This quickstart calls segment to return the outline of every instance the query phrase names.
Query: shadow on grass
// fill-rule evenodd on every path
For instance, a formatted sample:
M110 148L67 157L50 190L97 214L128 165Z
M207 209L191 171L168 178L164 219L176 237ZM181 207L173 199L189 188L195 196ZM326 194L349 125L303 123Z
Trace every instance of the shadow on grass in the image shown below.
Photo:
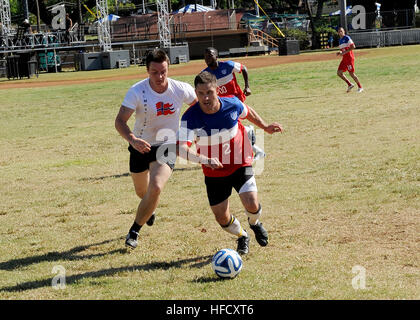
M45 254L6 261L0 263L0 270L12 271L21 268L34 264L44 262L72 261L89 259L127 252L127 248L121 248L102 253L84 255L80 255L80 253L92 247L99 246L121 240L125 237L119 237L119 238L107 240L97 243L76 247L64 252L50 252ZM212 256L201 256L192 258L167 262L154 262L142 265L119 267L121 268L113 268L89 272L81 274L68 276L66 278L66 283L71 284L87 278L97 278L105 276L111 276L123 272L147 271L160 270L167 270L171 268L180 268L185 265L189 264L188 268L202 268L210 263ZM47 279L31 281L22 283L12 286L0 288L0 291L5 291L10 292L34 289L44 287L51 286L52 277Z
M10 260L5 262L0 262L0 270L5 270L10 271L15 270L19 268L38 263L45 262L51 262L64 260L69 261L83 260L95 258L113 254L122 253L126 252L126 249L121 248L104 253L100 253L84 255L77 255L80 253L92 247L98 246L121 240L125 237L119 237L119 238L108 240L102 241L104 242L94 243L89 245L79 246L63 252L51 252L41 255L34 256Z
M321 95L315 96L311 95L313 96L300 96L288 97L284 97L283 100L291 100L308 99L312 99L318 97L326 97Z
M130 176L130 174L128 171L127 173L111 175L106 176L94 177L85 177L78 180L80 181L98 181L108 179L113 179ZM174 171L190 171L201 170L201 166L193 166L195 167L177 168L175 166Z
M211 261L212 256L200 256L202 257L197 257L167 262L154 262L141 265L128 266L116 268L112 268L78 274L77 275L65 276L66 284L74 284L82 280L89 278L97 278L111 276L123 272L136 272L143 271L166 270L173 268L179 268L189 264L188 268L201 268L206 265ZM44 279L26 282L11 286L0 288L0 291L7 292L12 292L37 289L44 287L48 287L52 285L52 277L47 279Z
M174 171L191 171L200 170L202 169L201 166L195 166L193 167L177 168L175 166Z
M228 278L214 277L203 277L196 279L190 282L197 283L212 283L216 282L232 280L233 279Z
M127 171L127 173L111 175L107 176L95 177L87 177L79 179L79 181L98 181L111 178L118 178L130 176L130 175Z

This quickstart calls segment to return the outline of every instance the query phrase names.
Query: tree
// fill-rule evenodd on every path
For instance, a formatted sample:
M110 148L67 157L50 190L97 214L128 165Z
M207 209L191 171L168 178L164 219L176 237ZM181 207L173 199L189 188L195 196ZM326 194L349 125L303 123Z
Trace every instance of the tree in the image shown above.
M62 1L63 0L38 0L39 10L39 15L44 24L51 25L53 17L52 12L46 8ZM96 6L96 0L69 0L76 4L76 10L68 12L72 20L81 22L82 14L81 12L79 16L79 7L82 11L82 3L86 5L87 7L92 8ZM22 13L21 5L19 0L10 0L11 10L11 15L17 15ZM37 16L37 5L36 0L28 0L28 4L29 12ZM108 0L109 5L113 5L114 1Z
M51 24L52 19L52 15L50 11L46 7L55 3L44 1L38 1L39 9L39 19L43 21L46 24ZM28 5L30 13L32 13L36 16L38 16L37 11L37 5L36 0L28 0Z
M327 0L318 0L317 3L317 10L316 14L315 19L318 20L321 18L323 10L323 6L326 1Z
M309 5L308 0L305 0L305 3L308 16L309 17L312 34L311 41L312 39L312 49L318 48L317 47L317 36L316 32L314 19L312 15L311 9Z
M285 1L290 8L292 12L292 13L299 14L299 10L304 6L303 1L304 0L285 0Z

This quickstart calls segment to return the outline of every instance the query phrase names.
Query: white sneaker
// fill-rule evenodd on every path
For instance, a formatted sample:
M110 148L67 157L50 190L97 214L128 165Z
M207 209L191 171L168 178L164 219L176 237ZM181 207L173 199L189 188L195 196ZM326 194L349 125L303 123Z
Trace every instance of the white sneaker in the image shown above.
M352 84L349 86L348 87L346 92L349 93L350 92L353 87L354 89L354 85Z
M360 93L364 91L364 89L363 88L359 88L357 92Z

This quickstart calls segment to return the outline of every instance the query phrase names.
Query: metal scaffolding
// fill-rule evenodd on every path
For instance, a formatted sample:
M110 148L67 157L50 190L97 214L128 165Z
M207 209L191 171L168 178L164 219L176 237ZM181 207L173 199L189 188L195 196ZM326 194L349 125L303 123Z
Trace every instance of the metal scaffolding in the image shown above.
M10 35L12 30L11 27L11 22L10 5L9 0L0 0L0 22L1 24L0 33L3 38Z
M160 43L161 47L166 48L170 48L171 46L171 35L170 30L169 19L168 0L156 0L158 15L158 26Z
M110 24L108 14L108 7L107 0L96 0L96 5L98 17L98 38L100 46L104 52L110 51L112 50L111 41L110 28Z
M10 0L0 0L0 53L13 52L17 50L37 50L38 48L49 49L50 47L67 49L84 41L83 28L76 23L77 28L70 30L70 34L63 30L59 30L44 32L30 33L26 33L22 27L12 25L12 19L10 5ZM98 37L98 45L102 52L112 51L111 24L108 12L108 5L107 0L96 0L97 16L96 26ZM159 46L162 48L172 48L171 38L170 19L168 0L156 0L158 22Z

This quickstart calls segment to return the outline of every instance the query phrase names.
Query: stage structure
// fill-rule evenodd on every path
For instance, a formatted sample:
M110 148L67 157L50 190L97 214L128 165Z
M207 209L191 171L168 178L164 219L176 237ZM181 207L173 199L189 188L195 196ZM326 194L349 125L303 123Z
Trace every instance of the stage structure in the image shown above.
M96 5L98 17L98 40L103 52L107 52L112 50L110 30L110 24L108 16L108 7L107 0L96 0Z
M9 0L0 0L0 16L1 30L0 35L2 40L2 44L1 42L0 45L7 45L7 38L11 35L12 31L11 26L11 22L10 5Z
M158 27L160 47L166 51L171 63L174 64L189 61L189 51L188 44L178 45L173 46L171 42L170 21L170 14L168 8L168 0L156 0L157 9L158 15Z
M171 35L170 31L169 18L168 1L166 0L156 0L158 16L158 25L160 44L162 48L170 48L171 46Z
M9 0L0 0L0 21L2 25L2 27L1 31L2 35L7 34L9 34L11 30L11 20L10 7Z
M168 0L156 0L158 24L158 39L117 42L112 43L111 30L111 23L112 15L109 15L107 0L96 0L97 16L96 26L98 38L98 42L86 42L83 24L79 25L80 21L73 24L72 30L65 30L65 16L68 3L62 2L49 7L53 15L51 26L51 31L28 32L24 27L19 25L15 26L11 23L12 19L9 0L0 0L0 70L0 76L4 75L4 64L7 68L7 76L14 78L33 74L40 70L60 72L62 64L74 63L76 70L87 70L117 68L129 66L132 61L137 61L136 56L143 54L150 50L159 46L167 52L171 63L189 62L189 56L188 43L178 43L173 45L171 39L170 17ZM132 47L134 59L130 58L130 50L114 50L112 49ZM62 57L68 57L74 54L74 62L63 61ZM141 46L142 53L136 54L135 46Z

